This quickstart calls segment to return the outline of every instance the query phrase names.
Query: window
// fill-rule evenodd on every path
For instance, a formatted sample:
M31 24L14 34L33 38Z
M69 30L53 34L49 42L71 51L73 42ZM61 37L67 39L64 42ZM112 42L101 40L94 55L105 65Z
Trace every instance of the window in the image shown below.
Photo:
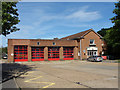
M54 43L53 41L53 45L56 45L55 41Z
M90 39L90 44L94 44L94 40L92 39Z
M37 42L37 45L40 45L40 42Z

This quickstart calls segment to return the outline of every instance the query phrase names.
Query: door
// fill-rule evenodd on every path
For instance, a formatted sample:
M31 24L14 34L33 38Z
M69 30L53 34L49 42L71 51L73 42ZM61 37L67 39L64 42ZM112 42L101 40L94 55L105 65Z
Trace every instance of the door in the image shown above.
M42 47L32 47L32 61L44 61L44 48Z
M14 61L17 62L18 61L19 62L24 61L28 61L28 53L27 46L14 46Z
M74 58L73 59L74 56L73 51L73 47L64 47L63 50L63 60L73 60Z
M87 57L93 56L97 56L98 54L97 55L97 50L88 50L87 53Z
M49 47L48 50L48 60L59 60L59 47Z

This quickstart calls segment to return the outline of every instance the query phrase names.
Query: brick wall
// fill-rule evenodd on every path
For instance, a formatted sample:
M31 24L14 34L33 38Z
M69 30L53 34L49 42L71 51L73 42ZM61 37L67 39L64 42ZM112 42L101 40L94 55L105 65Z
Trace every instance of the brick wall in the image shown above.
M44 60L48 60L48 47L60 47L60 60L64 59L63 58L63 46L66 47L74 47L74 58L77 59L78 58L77 55L78 50L77 52L78 45L76 40L47 40L33 39L8 39L8 61L10 62L14 62L14 46L17 45L27 45L28 47L28 61L31 61L31 57L32 59L31 54L31 47L44 47ZM39 45L36 43L40 42L40 44ZM53 45L53 42L55 42L55 45Z
M82 59L87 58L87 47L89 47L90 41L90 39L94 39L95 41L96 46L98 49L98 54L99 56L101 51L102 53L102 40L100 38L95 32L92 31L83 37L85 38L81 40L82 45L81 45ZM83 50L85 50L85 55L83 51Z

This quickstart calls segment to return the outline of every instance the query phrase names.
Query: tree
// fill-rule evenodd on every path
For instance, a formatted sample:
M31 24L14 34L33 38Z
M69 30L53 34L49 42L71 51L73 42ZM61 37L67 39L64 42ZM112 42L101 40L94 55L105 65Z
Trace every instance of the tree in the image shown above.
M1 46L0 51L2 51L2 53L7 53L7 47L2 47Z
M99 33L103 38L105 36L108 30L112 28L112 27L108 28L102 28L100 31L96 32Z
M112 18L111 17L112 23L114 23L116 24L112 27L115 29L119 29L120 31L120 1L117 3L115 3L115 10L114 8L113 13L115 13L117 15L115 16Z
M120 48L120 1L117 3L115 3L115 10L114 8L113 13L115 13L115 15L112 19L111 17L112 23L114 23L113 29L110 30L108 34L109 34L108 39L109 37L109 43L107 44L111 45L111 46L113 50L113 55L117 57L118 58L120 58L119 54Z
M7 47L1 47L0 50L0 59L2 59L3 54L7 54Z
M11 33L12 32L18 31L20 29L15 26L15 25L19 23L20 21L18 17L19 15L17 11L19 10L15 8L17 7L16 6L17 2L2 2L2 33L1 31L0 36L1 34L5 36Z
M120 53L120 1L117 3L115 3L115 10L114 8L113 13L116 15L114 17L109 20L113 21L111 22L114 23L114 26L110 28L106 29L102 29L99 31L97 32L100 34L104 37L104 39L107 43L107 53L110 55L112 55L116 57L116 58L120 58L119 51Z

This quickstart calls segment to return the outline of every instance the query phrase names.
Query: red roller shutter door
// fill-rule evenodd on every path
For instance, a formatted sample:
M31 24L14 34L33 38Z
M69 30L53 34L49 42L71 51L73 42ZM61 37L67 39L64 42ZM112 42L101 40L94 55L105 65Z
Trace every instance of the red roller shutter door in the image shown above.
M18 62L21 61L19 62L24 61L28 61L28 47L26 46L14 46L14 61L16 62Z
M74 56L73 51L73 47L64 47L63 50L63 60L73 60L74 58L73 59Z
M44 48L42 47L32 47L32 61L44 61Z
M59 47L49 47L48 50L48 60L59 60Z

